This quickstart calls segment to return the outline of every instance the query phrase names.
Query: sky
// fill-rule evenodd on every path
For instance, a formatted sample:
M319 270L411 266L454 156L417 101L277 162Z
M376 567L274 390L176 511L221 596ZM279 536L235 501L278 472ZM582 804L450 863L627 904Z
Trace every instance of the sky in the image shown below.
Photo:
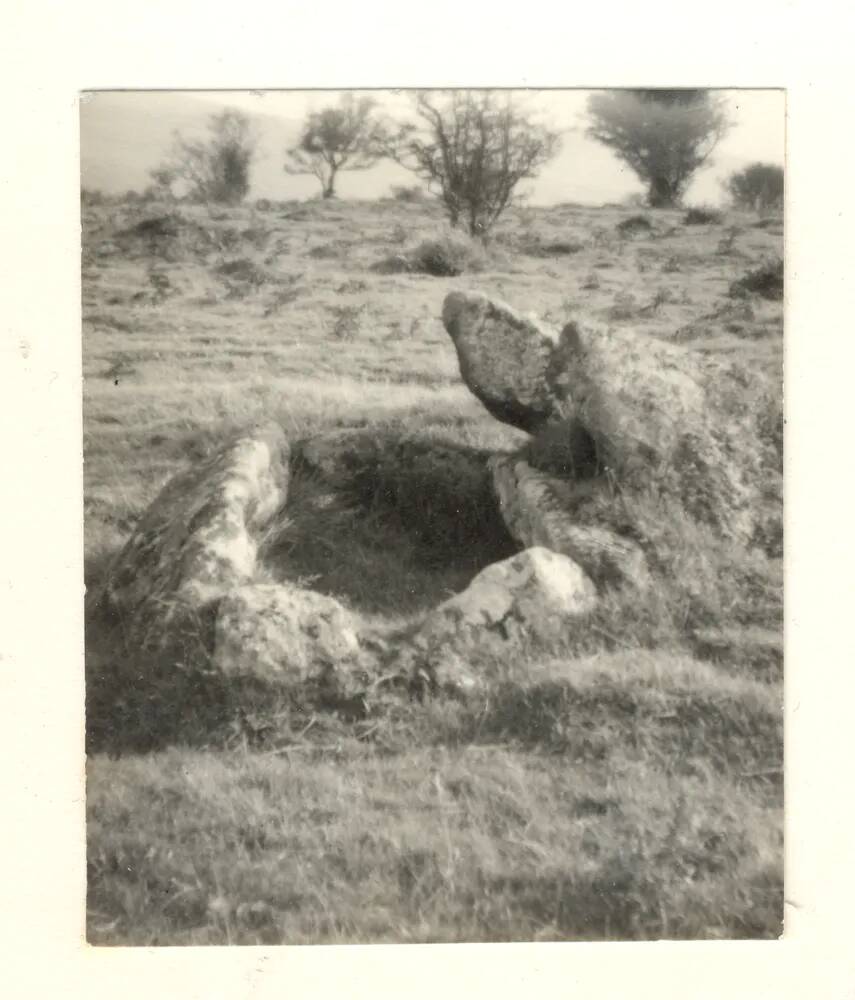
M340 91L195 92L187 91L112 91L84 95L81 101L81 169L83 186L115 193L132 188L140 190L149 183L148 171L166 159L175 130L187 135L202 133L207 116L227 106L250 113L260 139L251 177L251 196L278 199L302 199L318 194L318 182L311 176L290 177L282 169L285 148L294 144L307 113L337 102ZM516 96L545 124L562 132L562 148L557 157L520 188L533 205L572 201L589 204L619 201L644 189L639 180L608 149L585 136L585 108L591 90L554 90L550 91L519 91ZM785 96L782 90L719 90L733 127L718 145L709 164L698 171L686 196L690 203L715 203L723 200L721 181L743 166L758 160L783 165L785 145ZM416 177L386 160L371 170L340 174L338 189L341 198L376 198L388 194L392 185L417 183ZM405 91L372 91L382 113L401 119L408 117L411 99Z

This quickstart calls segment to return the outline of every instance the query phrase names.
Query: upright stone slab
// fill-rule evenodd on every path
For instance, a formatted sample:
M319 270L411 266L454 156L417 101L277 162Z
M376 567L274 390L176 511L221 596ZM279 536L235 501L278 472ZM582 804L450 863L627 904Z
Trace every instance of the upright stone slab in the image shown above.
M447 297L442 318L457 350L463 380L494 416L536 435L584 432L593 444L596 468L611 477L625 490L653 488L678 497L692 516L713 526L722 534L748 541L756 529L757 501L763 489L763 446L759 440L757 408L752 404L766 389L763 378L675 346L628 332L568 325L559 333L520 316L504 304L477 293L454 292Z
M443 309L443 322L456 347L461 374L467 385L495 418L530 433L534 433L556 414L556 401L550 387L549 372L557 340L556 332L533 319L522 316L506 304L492 300L483 294L454 292L446 297Z

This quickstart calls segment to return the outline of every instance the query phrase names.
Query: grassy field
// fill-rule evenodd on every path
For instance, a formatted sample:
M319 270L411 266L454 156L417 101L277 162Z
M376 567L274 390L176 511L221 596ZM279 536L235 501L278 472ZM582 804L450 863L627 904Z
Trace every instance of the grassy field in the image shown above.
M740 553L682 524L679 513L651 509L646 516L671 540L669 578L645 606L620 598L607 602L589 631L556 649L525 652L487 698L411 700L384 691L357 714L312 698L245 690L180 674L165 693L129 687L115 630L91 607L87 619L89 939L104 944L201 944L776 937L782 917L781 561L778 553ZM294 439L333 427L370 427L385 435L487 450L512 449L524 436L492 419L460 381L454 349L439 319L443 297L453 288L477 288L558 326L569 318L624 327L728 358L780 381L783 351L781 300L728 294L733 282L782 252L782 222L736 214L688 225L683 212L624 209L565 206L515 211L499 228L487 252L466 246L467 274L441 278L404 268L418 245L442 231L441 214L431 205L330 201L222 209L128 202L84 205L83 304L86 583L93 591L135 522L168 478L256 419L277 419ZM441 503L461 485L450 480L395 482L394 500L324 513L298 476L292 491L297 543L281 556L288 572L369 617L408 621L462 586L507 543L473 533L477 503L461 526Z

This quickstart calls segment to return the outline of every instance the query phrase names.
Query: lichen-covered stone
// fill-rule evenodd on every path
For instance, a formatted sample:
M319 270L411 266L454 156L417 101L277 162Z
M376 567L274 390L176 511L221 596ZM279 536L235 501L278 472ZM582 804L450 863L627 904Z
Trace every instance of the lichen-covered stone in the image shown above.
M573 519L573 484L534 469L519 456L496 456L490 463L503 517L513 537L524 546L543 546L573 559L598 586L630 585L643 588L650 581L645 555L638 545L614 532L599 526L578 524Z
M768 394L763 377L673 345L628 332L567 325L560 334L517 315L508 307L481 294L455 292L447 297L443 317L458 354L462 378L493 415L535 435L550 434L550 451L566 429L569 455L579 454L579 443L589 441L595 454L585 461L590 470L604 472L625 491L652 489L678 498L691 515L727 536L748 542L756 535L760 496L767 478L769 452L760 426L763 415L756 402Z
M425 618L414 639L414 646L432 677L438 684L470 688L490 679L471 666L473 658L482 665L492 657L496 663L506 662L533 642L552 642L566 636L575 619L593 609L597 601L596 588L580 567L566 556L542 547L533 547L483 569L465 590L441 604Z
M227 676L253 676L272 683L299 683L340 666L358 653L357 622L353 615L333 598L295 586L272 584L252 584L235 589L225 596L219 604L214 632L213 665Z
M150 505L110 569L99 597L122 622L126 637L134 644L160 641L171 620L202 612L204 608L239 584L249 581L255 573L260 531L285 501L288 481L288 444L280 427L266 426L249 432L213 456L172 479Z
M534 432L555 415L556 401L550 387L549 372L557 340L556 332L532 318L524 317L505 304L490 299L483 294L452 292L445 298L442 319L456 347L461 374L467 385L494 417L530 433Z

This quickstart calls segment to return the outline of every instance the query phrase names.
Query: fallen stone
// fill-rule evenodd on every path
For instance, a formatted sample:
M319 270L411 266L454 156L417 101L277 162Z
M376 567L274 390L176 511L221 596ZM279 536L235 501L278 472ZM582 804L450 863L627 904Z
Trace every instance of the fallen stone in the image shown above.
M631 585L641 589L649 583L649 573L644 552L632 541L602 527L576 524L573 520L574 492L585 489L584 481L580 486L536 470L518 456L496 456L490 462L495 488L506 525L514 538L525 547L542 546L573 559L599 587Z
M172 479L151 504L110 569L99 598L121 620L127 639L133 644L159 641L171 620L198 613L233 588L252 579L255 572L261 530L285 502L289 475L289 448L281 428L272 425L253 430L213 456Z
M593 609L597 601L596 588L578 565L565 556L541 547L532 547L510 558L491 565L481 571L464 591L441 604L426 617L413 640L419 662L437 684L468 688L480 685L484 679L471 665L473 654L481 664L486 656L501 662L510 655L522 652L530 643L557 641L573 626L573 621Z
M356 618L334 598L294 586L274 584L255 584L241 587L228 593L219 604L214 631L213 666L227 676L251 676L277 684L300 683L342 666L359 652L358 628Z

